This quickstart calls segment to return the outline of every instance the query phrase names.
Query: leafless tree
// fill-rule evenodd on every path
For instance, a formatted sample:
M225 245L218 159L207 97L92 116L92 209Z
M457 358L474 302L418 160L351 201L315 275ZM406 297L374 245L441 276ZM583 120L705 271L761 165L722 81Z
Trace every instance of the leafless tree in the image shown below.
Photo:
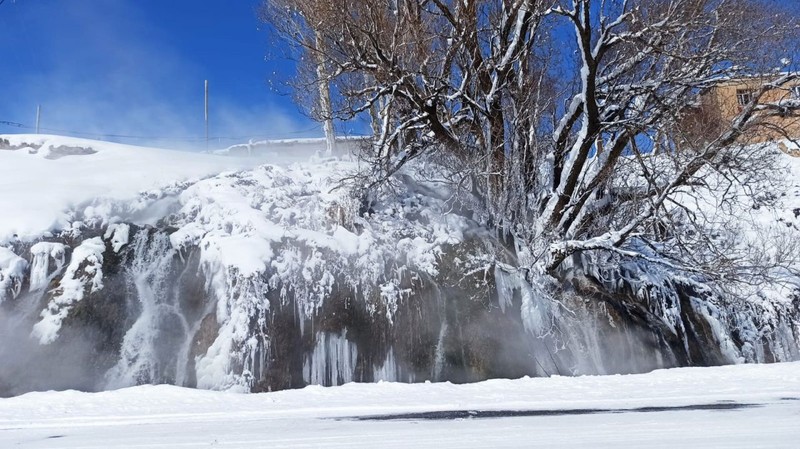
M761 175L777 169L760 148L741 144L745 134L764 124L766 115L794 114L800 104L790 101L762 103L765 92L780 89L799 78L797 73L774 73L733 120L713 130L702 143L681 139L687 111L703 91L721 80L766 71L762 59L767 43L772 49L796 38L796 25L777 17L762 0L265 0L264 17L308 59L325 62L325 76L334 88L331 115L346 120L370 113L376 122L376 142L362 154L369 163L364 179L379 186L416 158L432 160L447 168L447 178L489 225L512 236L527 266L559 278L563 262L578 253L597 252L721 276L728 275L736 264L734 256L719 262L725 246L714 237L720 229L701 218L690 202L700 188L711 188L710 174L722 176L712 188L747 192Z

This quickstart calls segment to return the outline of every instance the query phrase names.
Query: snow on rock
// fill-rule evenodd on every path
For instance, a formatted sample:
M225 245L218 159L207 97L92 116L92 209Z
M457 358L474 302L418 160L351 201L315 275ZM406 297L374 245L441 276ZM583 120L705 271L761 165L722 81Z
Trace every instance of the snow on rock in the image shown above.
M369 218L357 216L358 205L346 187L337 189L339 176L356 168L351 162L324 161L316 164L297 164L288 168L266 165L250 171L223 174L195 183L179 195L180 209L168 217L167 224L179 229L170 235L173 246L183 253L199 247L201 270L206 279L208 293L217 300L216 318L221 328L217 339L197 363L198 385L205 388L225 388L245 385L249 376L263 369L266 343L252 341L252 321L263 322L269 309L266 292L276 292L284 303L295 302L298 322L302 323L314 315L331 295L337 282L359 293L362 298L383 297L388 307L371 306L373 311L386 310L388 320L397 306L399 278L409 269L435 276L442 247L463 241L463 232L471 225L462 217L437 211L427 198L406 191L406 201L376 208ZM307 359L307 378L316 380L324 378L339 383L353 374L331 375L327 370L339 371L335 363L353 363L328 355L329 341L338 342L336 348L350 348L343 337L321 336L321 346ZM232 358L245 367L242 377L231 379ZM396 274L387 276L387 264L397 264ZM343 357L351 350L333 351ZM416 214L422 215L423 219L406 219Z
M499 375L535 375L640 372L666 366L792 360L799 358L797 313L791 310L792 287L767 286L746 301L732 304L721 300L703 281L644 263L622 263L617 259L587 252L563 264L578 279L594 279L592 294L583 296L539 281L522 261L502 249L497 239L471 219L453 211L450 194L413 176L414 167L392 180L392 188L364 200L340 179L358 169L356 162L324 160L287 166L269 165L222 173L218 157L91 143L94 153L62 150L54 160L24 149L19 142L69 141L46 137L13 137L12 151L0 151L0 186L4 174L27 170L47 178L30 189L39 196L56 198L59 207L14 194L23 188L0 189L0 210L9 206L17 218L0 224L0 243L7 239L19 255L0 245L0 293L18 296L28 275L31 296L48 300L31 335L53 350L63 323L79 301L107 301L114 313L82 316L101 322L113 359L101 367L102 389L165 382L217 390L256 391L315 383L334 385L352 381L403 380L453 380L464 382ZM797 190L781 197L779 226L789 229L799 222L784 212L800 202L800 183L793 183ZM775 224L775 209L763 208L752 211L763 223ZM22 206L28 199L38 212L29 214ZM30 185L16 173L11 185Z
M129 243L130 233L130 225L124 223L109 225L104 235L104 239L110 240L112 248L115 253L119 252L121 248Z
M62 243L50 242L38 242L32 246L30 250L33 260L30 272L30 291L37 291L46 288L51 280L60 273L64 266L66 255L66 245Z
M49 302L46 309L42 311L40 321L34 325L32 335L39 340L41 344L50 344L57 338L62 323L75 303L82 300L87 293L93 293L103 289L103 254L106 248L102 238L96 237L84 241L74 249L69 265L54 292L52 298Z
M28 267L28 262L14 253L9 249L4 247L0 247L0 304L7 300L16 298L22 290L22 286Z
M636 298L633 306L643 308L651 319L670 334L684 336L685 353L696 358L709 355L692 351L689 336L699 335L716 343L718 354L712 356L704 363L732 363L797 360L800 356L800 327L797 322L800 311L800 218L800 159L786 155L778 149L781 143L766 143L747 147L754 157L762 157L775 171L774 176L744 175L735 180L712 171L701 172L702 185L693 185L674 195L671 220L676 224L677 237L664 236L665 240L654 243L662 253L671 254L678 260L685 246L696 249L692 263L719 271L717 279L667 264L673 259L664 258L665 264L651 263L661 257L649 248L650 242L630 241L630 248L646 256L652 256L651 260L615 257L607 252L584 252L561 265L577 284L582 278L601 285L606 292ZM670 158L653 155L647 158L651 173L668 178L675 168ZM618 181L622 185L643 185L636 170L631 170L629 176ZM742 268L737 271L726 272L726 258L738 262ZM710 241L699 238L695 226L701 228ZM578 285L586 291L594 289L592 285Z

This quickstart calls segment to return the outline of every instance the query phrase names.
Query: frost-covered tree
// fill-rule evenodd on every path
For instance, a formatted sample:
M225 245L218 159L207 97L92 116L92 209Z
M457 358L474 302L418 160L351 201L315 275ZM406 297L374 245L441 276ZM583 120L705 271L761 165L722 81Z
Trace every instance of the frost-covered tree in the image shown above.
M458 200L515 243L511 246L531 272L564 278L564 261L586 254L641 260L719 278L762 274L785 260L743 261L741 245L719 237L729 222L717 212L728 210L722 203L742 202L733 192L749 195L778 169L763 147L744 145L746 135L765 123L765 115L793 115L800 104L790 101L766 104L760 100L770 90L786 88L799 74L772 71L781 50L796 39L797 28L769 2L758 0L307 0L265 0L265 18L288 40L303 58L326 61L325 73L334 89L332 115L344 120L366 115L372 116L377 140L362 153L368 168L359 180L371 187L382 185L412 161L423 160L445 168L436 173L460 193ZM736 118L701 141L687 139L683 130L687 113L703 91L723 79L755 74L768 76ZM723 201L710 210L696 201L704 189Z

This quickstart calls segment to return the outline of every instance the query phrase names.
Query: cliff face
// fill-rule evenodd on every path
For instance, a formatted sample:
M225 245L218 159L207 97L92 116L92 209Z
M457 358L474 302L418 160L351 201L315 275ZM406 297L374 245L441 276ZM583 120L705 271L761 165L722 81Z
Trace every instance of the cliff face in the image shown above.
M367 205L359 203L335 182L356 166L344 162L330 161L287 168L268 165L144 192L135 200L94 199L71 212L69 226L36 239L10 241L0 254L0 395L12 395L36 389L69 388L96 390L148 383L168 383L202 388L259 391L299 387L309 384L335 385L353 381L474 381L494 377L626 373L675 366L794 360L800 358L800 300L790 288L781 296L752 301L731 301L711 287L645 264L616 265L588 258L572 260L564 285L533 278L491 233L451 207L448 193L399 177L390 193Z

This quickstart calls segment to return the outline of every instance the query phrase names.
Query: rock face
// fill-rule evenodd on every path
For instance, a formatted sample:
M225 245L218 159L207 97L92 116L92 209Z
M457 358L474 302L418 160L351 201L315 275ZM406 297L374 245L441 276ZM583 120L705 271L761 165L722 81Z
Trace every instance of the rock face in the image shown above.
M271 166L213 177L159 194L147 193L141 200L159 204L160 219L146 226L119 218L96 219L102 204L90 204L92 215L76 210L73 228L34 242L16 242L0 254L0 395L13 395L36 389L67 388L97 390L146 383L171 383L199 388L256 391L383 380L408 382L433 381L469 382L495 377L624 373L676 366L793 360L800 358L800 298L742 302L727 301L705 285L667 274L656 276L647 266L620 266L593 260L573 260L567 285L538 284L517 262L498 239L467 217L451 211L447 194L404 178L391 195L367 205L358 203L329 179L353 167L335 161L289 170Z

